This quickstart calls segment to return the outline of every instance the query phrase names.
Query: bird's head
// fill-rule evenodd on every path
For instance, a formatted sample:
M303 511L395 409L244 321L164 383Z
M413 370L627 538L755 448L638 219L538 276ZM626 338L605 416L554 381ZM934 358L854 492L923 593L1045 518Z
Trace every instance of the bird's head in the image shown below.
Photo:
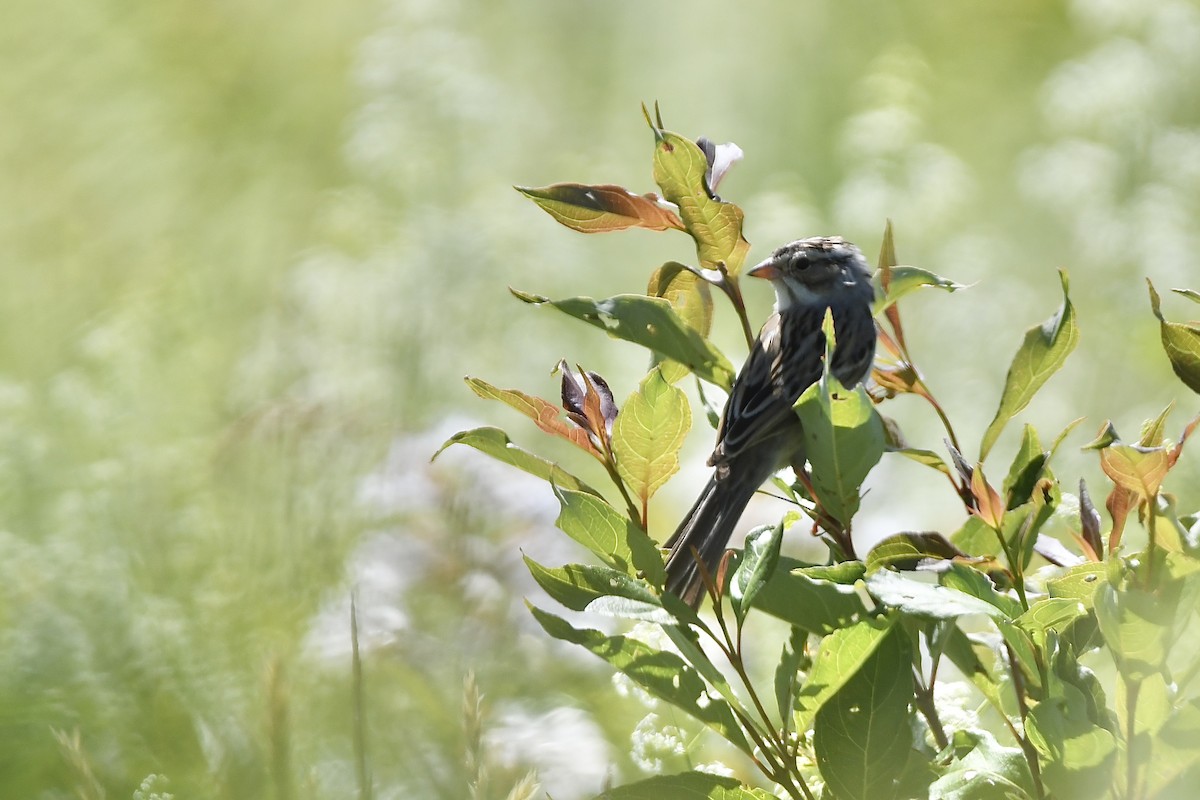
M777 310L781 311L794 303L809 304L829 304L831 298L845 297L869 303L873 292L870 279L871 271L861 251L853 244L839 237L813 237L792 242L777 249L768 258L749 270L746 274L771 280L777 294Z

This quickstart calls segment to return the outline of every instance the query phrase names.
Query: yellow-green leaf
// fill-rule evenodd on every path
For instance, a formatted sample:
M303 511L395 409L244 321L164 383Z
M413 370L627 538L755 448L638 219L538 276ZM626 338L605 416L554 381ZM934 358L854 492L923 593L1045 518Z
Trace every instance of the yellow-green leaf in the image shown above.
M1163 318L1160 308L1160 298L1152 283L1147 279L1153 312L1160 322L1160 332L1162 345L1174 371L1183 383L1195 392L1200 393L1200 325L1169 322ZM1186 290L1175 290L1191 299L1196 299Z
M654 368L625 402L613 426L612 445L616 458L619 475L633 492L645 503L679 468L678 453L691 426L690 408L684 392L666 382L659 368Z
M701 266L712 270L722 264L730 275L736 276L744 262L750 244L742 236L743 213L739 206L710 198L704 183L708 162L702 150L693 142L678 134L655 127L655 150L653 162L653 175L666 200L676 205L685 228L695 240Z
M1064 298L1063 303L1054 315L1040 325L1029 329L1009 369L999 407L993 420L985 432L980 449L980 461L984 460L1008 421L1026 407L1038 390L1063 364L1078 342L1079 334L1074 308L1069 298L1069 280L1066 271L1060 269L1060 279Z
M710 284L680 263L671 261L666 263L652 274L647 287L647 295L666 299L684 322L702 336L707 338L711 330L713 315L713 302ZM679 362L655 355L662 369L664 378L670 383L674 383L689 373L688 368Z
M454 444L463 444L469 446L494 458L545 480L556 486L581 491L595 495L600 494L585 483L556 464L526 451L515 445L503 430L492 427L482 427L457 433L445 442L432 458L437 458L445 449Z

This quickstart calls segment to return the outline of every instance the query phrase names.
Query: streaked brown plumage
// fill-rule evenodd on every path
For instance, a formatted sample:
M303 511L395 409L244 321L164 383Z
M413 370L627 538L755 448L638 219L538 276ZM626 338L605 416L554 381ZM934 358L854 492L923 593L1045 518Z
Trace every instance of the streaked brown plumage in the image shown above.
M707 463L715 468L711 479L668 542L666 588L696 608L705 594L696 557L713 573L743 511L758 487L780 468L804 461L803 429L793 409L794 402L822 375L825 339L821 326L828 308L833 314L836 345L830 371L847 388L865 380L873 362L876 332L871 310L873 295L869 268L859 248L839 237L815 237L786 244L746 274L771 280L776 292L775 314L767 321L734 384L724 410L714 451Z

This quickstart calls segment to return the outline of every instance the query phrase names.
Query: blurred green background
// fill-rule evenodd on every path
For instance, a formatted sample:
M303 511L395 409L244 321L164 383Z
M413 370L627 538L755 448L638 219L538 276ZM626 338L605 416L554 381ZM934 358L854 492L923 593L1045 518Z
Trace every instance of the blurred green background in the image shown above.
M553 398L560 357L605 374L619 399L633 389L646 361L636 349L510 299L508 285L555 296L639 291L664 259L694 260L687 238L671 232L582 237L558 226L510 188L569 180L650 189L651 140L639 103L660 101L667 128L740 144L747 156L722 184L722 196L745 207L752 259L797 236L842 233L874 256L887 217L894 221L900 258L973 285L967 293L918 295L904 305L913 350L974 456L1021 335L1060 303L1056 267L1069 268L1083 336L1079 349L1023 417L1050 439L1074 417L1088 417L1064 448L1057 472L1069 492L1084 475L1099 503L1106 484L1083 445L1107 417L1131 438L1142 420L1176 399L1175 432L1197 408L1159 351L1144 282L1200 289L1200 83L1200 7L1184 0L985 0L973 3L830 0L614 4L541 0L253 0L197 2L10 0L0 6L0 798L346 798L357 794L349 599L356 592L364 666L365 754L377 797L465 798L472 726L483 724L479 752L498 798L531 766L557 800L585 797L650 768L683 769L686 759L630 735L647 710L602 667L545 638L527 616L521 550L547 564L580 557L552 527L557 506L546 487L464 451L428 458L455 429L499 423L522 445L589 470L514 414L476 399L460 382L464 373ZM866 540L901 530L953 530L955 499L934 473L886 459L873 478L859 533ZM700 482L711 432L697 417L686 468L655 503L652 532L664 537ZM940 431L921 406L892 403L913 444L940 450ZM1173 487L1185 512L1200 504L1196 453L1186 453ZM473 671L484 698L482 720L462 709L464 676ZM718 342L740 359L733 315L718 305ZM772 300L767 285L748 288L752 319L764 319ZM1014 424L990 461L1005 470L1018 428ZM1167 297L1168 318L1195 314L1183 299Z

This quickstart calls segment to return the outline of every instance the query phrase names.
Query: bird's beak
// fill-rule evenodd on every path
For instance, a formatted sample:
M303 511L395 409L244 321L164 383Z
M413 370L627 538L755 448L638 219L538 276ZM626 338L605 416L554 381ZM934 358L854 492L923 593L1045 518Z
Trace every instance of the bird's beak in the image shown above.
M771 280L779 277L779 270L773 258L769 258L756 265L746 272L748 276Z

